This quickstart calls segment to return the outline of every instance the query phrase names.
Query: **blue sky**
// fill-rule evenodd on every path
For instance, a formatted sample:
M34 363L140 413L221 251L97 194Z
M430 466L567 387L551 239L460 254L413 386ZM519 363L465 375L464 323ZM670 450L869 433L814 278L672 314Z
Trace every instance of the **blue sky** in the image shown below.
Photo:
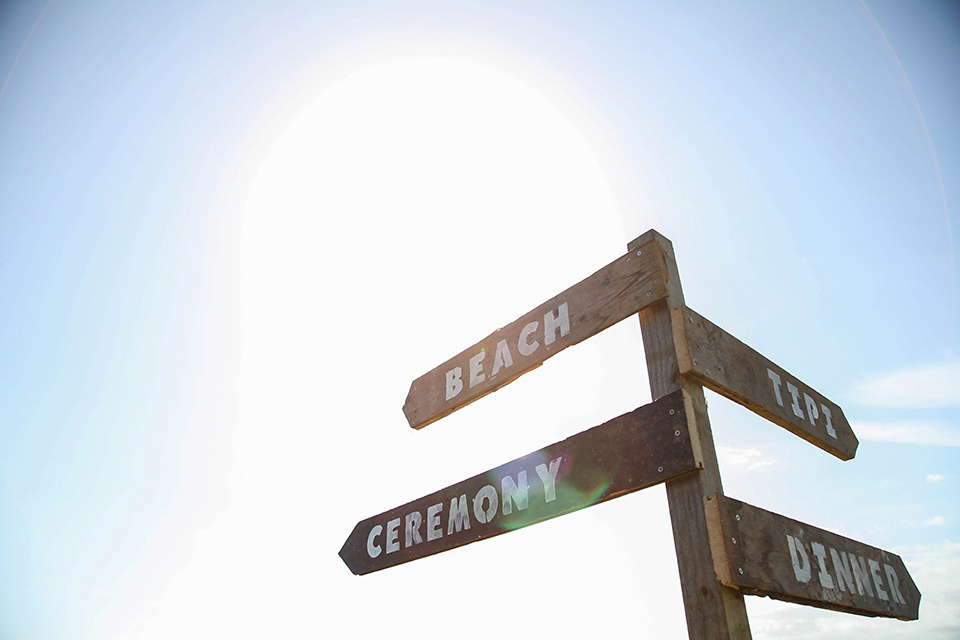
M631 627L662 638L686 637L664 488L655 487L553 521L363 578L353 577L335 554L356 522L596 425L650 400L637 321L629 318L474 405L414 433L399 410L412 380L616 258L631 239L654 227L674 242L687 304L841 405L862 443L855 459L843 463L718 396L707 394L725 490L731 496L902 555L923 594L920 622L874 620L749 597L754 638L955 638L960 632L960 509L960 370L957 316L960 177L960 11L949 2L525 3L355 2L72 3L6 2L0 10L0 630L2 638L145 638L183 636L367 637L413 628L423 635L611 634Z

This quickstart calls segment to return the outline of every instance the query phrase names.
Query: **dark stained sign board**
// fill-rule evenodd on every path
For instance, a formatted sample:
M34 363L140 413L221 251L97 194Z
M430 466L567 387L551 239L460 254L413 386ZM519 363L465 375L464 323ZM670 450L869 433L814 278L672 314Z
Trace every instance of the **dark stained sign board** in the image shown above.
M739 403L787 430L843 460L853 459L858 446L858 440L840 407L719 327L687 307L680 306L672 310L672 320L677 343L678 361L681 373L706 387Z
M645 488L701 468L693 453L683 405L682 392L678 391L657 401L493 469L358 523L344 544L339 555L354 574L365 574L411 561L520 528Z
M565 348L578 343L667 296L659 247L650 243L628 253L437 367L413 381L403 407L404 412L411 427L419 429L494 391L541 364L548 358Z
M723 496L713 496L705 500L716 572L720 581L745 593L856 614L918 620L920 593L899 556L894 554Z

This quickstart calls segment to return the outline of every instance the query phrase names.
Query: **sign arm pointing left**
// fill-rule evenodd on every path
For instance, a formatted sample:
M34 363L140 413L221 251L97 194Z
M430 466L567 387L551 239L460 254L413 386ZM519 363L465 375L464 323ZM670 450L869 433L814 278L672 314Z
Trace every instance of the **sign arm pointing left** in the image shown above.
M411 427L419 429L502 387L523 374L537 367L554 354L586 339L665 297L666 286L659 249L653 242L632 250L566 290L437 367L413 381L403 407L404 413Z
M366 574L520 528L648 487L701 468L691 446L681 391L493 469L358 523L338 553L354 574Z

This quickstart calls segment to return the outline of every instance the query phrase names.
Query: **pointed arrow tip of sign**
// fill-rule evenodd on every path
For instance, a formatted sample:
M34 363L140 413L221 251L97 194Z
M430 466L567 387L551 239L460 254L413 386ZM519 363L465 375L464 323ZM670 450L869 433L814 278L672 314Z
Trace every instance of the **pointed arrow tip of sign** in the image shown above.
M355 575L361 575L356 563L358 550L358 544L357 540L360 535L359 531L362 523L358 523L348 536L338 553L338 555L350 571Z
M410 389L402 407L403 412L408 424L411 428L418 429L424 425L418 425L416 422L416 412L412 402L412 398L414 394L415 387L412 383Z
M350 553L346 550L347 545L345 544L338 554L341 559L349 570L355 575L361 575L355 566L351 561L351 557Z

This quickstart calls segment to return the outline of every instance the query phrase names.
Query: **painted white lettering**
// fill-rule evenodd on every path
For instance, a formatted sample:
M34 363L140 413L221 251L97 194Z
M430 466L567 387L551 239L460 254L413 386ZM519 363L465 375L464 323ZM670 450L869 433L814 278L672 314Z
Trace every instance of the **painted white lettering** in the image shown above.
M788 543L791 560L795 574L796 579L802 583L807 583L811 578L811 567L807 553L800 541L787 534L786 536Z
M870 573L877 596L882 600L889 601L889 596L882 586L882 579L880 573L880 564L876 561L869 558L868 563Z
M826 430L829 435L834 438L838 438L837 432L835 430L832 424L831 417L831 412L828 407L821 403L822 412L826 420Z
M791 406L793 414L801 419L808 419L811 425L815 427L820 416L824 416L827 434L833 438L839 438L832 422L832 412L824 403L819 403L807 392L801 392L797 385L786 379L786 388L792 399ZM783 397L781 390L782 377L771 369L767 368L768 377L771 381L778 406L784 406ZM805 406L806 416L803 410Z
M901 592L900 593L899 584L900 580L896 573L895 569L890 565L885 563L884 568L885 573L890 590L893 597L894 601L905 605L906 603Z
M482 362L485 356L485 351L481 351L469 360L469 367L470 377L469 386L471 388L484 381L485 376L482 372Z
M808 418L811 425L816 426L816 419L819 418L819 412L817 406L817 404L811 396L804 392L803 394Z
M461 377L462 375L462 367L456 367L446 372L446 394L445 399L450 400L461 392L463 385Z
M854 581L848 558L846 553L842 551L838 553L835 549L831 548L830 552L837 580L838 590L843 591L846 583L846 588L851 594L855 593Z
M562 456L551 461L548 469L547 465L541 463L537 465L536 470L544 486L544 492L545 502L549 503L556 499L556 477L562 458Z
M826 550L823 544L815 542L811 542L811 548L813 555L817 558L818 564L818 577L822 587L828 589L834 589L835 587L833 579L827 571L825 562L826 556Z
M491 521L496 514L498 509L499 503L498 495L494 486L486 485L477 492L474 498L473 503L474 514L479 522L485 524ZM483 502L485 498L488 502L488 506L484 509Z
M492 370L492 376L496 376L499 370L503 367L509 367L513 365L513 361L512 356L506 341L502 339L497 343L495 358Z
M781 392L781 377L775 372L768 368L768 377L772 382L775 395L777 402L779 406L783 406L783 402Z
M422 523L422 517L419 511L415 511L406 515L405 520L405 547L408 548L415 544L421 544L423 540L419 530Z
M440 518L439 513L442 509L442 502L428 507L427 512L427 523L426 527L427 535L427 540L430 541L440 538L442 535L442 530L440 527Z
M799 403L799 391L797 387L787 380L786 386L792 398L792 408L795 415L802 419L805 417Z
M521 330L518 342L518 351L524 356L529 356L533 354L539 346L539 342L535 340L531 343L529 339L530 334L537 330L539 323L535 321L529 323Z
M847 555L850 559L855 581L859 594L863 595L865 590L870 597L874 597L873 590L869 580L869 576L867 570L866 561L862 558L851 553Z
M509 515L512 511L513 506L515 503L518 510L525 510L528 506L528 491L529 487L526 470L520 470L517 475L517 483L515 483L512 477L508 475L504 476L501 481L502 503L502 511L504 515Z
M554 316L553 312L549 311L544 315L544 343L548 345L553 343L556 339L556 329L560 328L560 338L565 336L569 333L570 328L567 303L565 302L558 307L558 315Z
M451 499L449 520L448 521L448 536L463 529L469 530L471 525L469 517L466 494L462 494L459 499L455 497Z
M375 542L375 538L381 534L383 530L383 526L378 524L372 527L368 535L366 548L368 555L371 559L379 556L382 551L381 547Z
M399 550L400 549L399 538L399 534L398 530L400 525L400 517L389 521L388 520L386 534L386 553L390 554Z

